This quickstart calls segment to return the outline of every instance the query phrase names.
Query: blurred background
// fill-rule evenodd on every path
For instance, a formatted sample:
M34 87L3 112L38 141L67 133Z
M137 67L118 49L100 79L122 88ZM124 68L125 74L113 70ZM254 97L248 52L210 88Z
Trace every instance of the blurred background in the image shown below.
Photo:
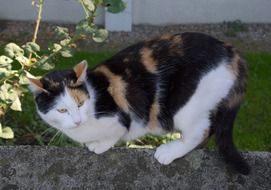
M98 25L104 26L107 30L111 31L108 41L103 44L83 43L81 48L89 50L108 50L122 48L137 41L147 39L165 33L175 33L189 31L196 31L208 33L221 39L229 41L238 46L242 50L255 51L270 51L271 36L270 31L271 15L270 10L271 4L271 0L171 0L167 1L161 0L125 0L126 8L123 12L116 14L105 12L103 8L98 9L95 21ZM36 12L31 5L31 0L0 0L0 46L11 40L22 42L31 39L34 27L36 16ZM72 30L74 29L74 24L79 22L85 16L81 6L76 0L45 0L44 2L41 27L39 31L39 44L47 43L49 39L53 38L53 29L55 25L64 25Z

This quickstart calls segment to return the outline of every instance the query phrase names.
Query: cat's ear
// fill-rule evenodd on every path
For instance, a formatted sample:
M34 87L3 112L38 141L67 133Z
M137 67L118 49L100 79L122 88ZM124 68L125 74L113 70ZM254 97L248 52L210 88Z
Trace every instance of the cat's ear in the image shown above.
M29 77L27 77L29 81L29 87L33 94L36 95L43 92L48 93L48 91L47 90L43 88L43 85L40 80L35 78Z
M76 83L79 84L85 81L86 77L86 75L88 64L86 60L84 60L82 61L76 65L73 69L76 75L77 79Z

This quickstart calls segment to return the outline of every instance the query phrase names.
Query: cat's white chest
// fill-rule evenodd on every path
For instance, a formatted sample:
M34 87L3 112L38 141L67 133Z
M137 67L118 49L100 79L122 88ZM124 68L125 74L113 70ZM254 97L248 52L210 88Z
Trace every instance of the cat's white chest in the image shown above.
M118 118L116 117L106 117L108 118L96 119L92 118L79 127L70 129L66 129L62 131L71 138L76 141L82 143L86 143L99 140L102 139L112 136L119 126L118 123Z

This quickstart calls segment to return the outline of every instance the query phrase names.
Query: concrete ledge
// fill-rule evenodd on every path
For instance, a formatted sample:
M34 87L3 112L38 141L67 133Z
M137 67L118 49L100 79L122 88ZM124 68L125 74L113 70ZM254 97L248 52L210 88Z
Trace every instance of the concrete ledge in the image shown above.
M244 153L245 158L247 159L252 168L252 172L249 176L245 176L237 174L230 169L222 162L217 153L205 150L197 150L178 160L168 166L164 166L155 161L153 157L154 150L128 149L113 149L101 155L97 155L90 153L87 149L77 148L64 148L50 147L28 146L0 146L0 190L15 189L100 189L171 189L230 189L271 189L271 153L265 152L254 152Z

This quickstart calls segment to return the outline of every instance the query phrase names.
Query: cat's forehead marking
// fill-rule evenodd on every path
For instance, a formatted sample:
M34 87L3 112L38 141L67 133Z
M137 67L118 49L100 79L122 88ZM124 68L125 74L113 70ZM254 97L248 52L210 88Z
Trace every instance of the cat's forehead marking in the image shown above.
M126 89L127 85L125 81L123 80L121 76L117 75L112 72L111 72L109 68L103 65L98 67L94 70L97 72L100 72L104 74L107 79L108 79L110 84L107 90L113 98L117 105L122 108L125 112L128 112L129 110L129 106L128 101L126 98Z
M66 88L66 89L70 96L74 99L77 104L86 100L89 98L89 95L85 92L79 89L73 88Z
M49 85L54 88L56 88L60 86L60 83L55 81L50 81Z
M47 77L45 77L44 80L48 82L49 86L49 87L54 88L55 88L59 87L60 84L61 83L50 79Z
M153 50L149 48L145 47L143 47L140 52L141 57L141 61L144 66L148 72L153 73L155 73L157 69L157 62L153 56Z
M153 103L152 102L151 108L149 114L149 118L148 127L151 129L153 129L157 127L158 123L158 115L160 111L160 106L158 101L158 97L156 96Z

